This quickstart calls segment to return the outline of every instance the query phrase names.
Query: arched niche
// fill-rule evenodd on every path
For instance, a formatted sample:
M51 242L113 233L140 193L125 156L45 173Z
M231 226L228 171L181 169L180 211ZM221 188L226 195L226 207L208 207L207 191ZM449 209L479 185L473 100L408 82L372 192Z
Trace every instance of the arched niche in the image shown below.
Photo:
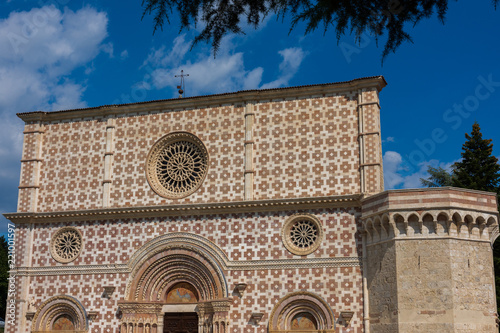
M45 332L60 331L71 332L73 331L84 332L88 331L88 324L86 311L80 302L76 298L65 295L61 295L50 298L41 304L33 319L32 331L37 332Z
M274 332L296 330L314 330L323 331L335 329L335 318L329 305L319 296L309 292L302 291L291 293L279 300L272 310L269 321L269 332ZM309 327L308 329L300 326L305 326Z

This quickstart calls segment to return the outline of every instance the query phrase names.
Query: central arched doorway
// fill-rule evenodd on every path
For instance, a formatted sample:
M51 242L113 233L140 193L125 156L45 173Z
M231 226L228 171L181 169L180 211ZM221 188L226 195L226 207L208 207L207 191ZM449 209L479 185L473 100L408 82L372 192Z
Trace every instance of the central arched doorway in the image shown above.
M196 307L199 301L198 292L194 286L186 282L178 282L167 291L166 298L167 307L164 307L165 311L163 323L163 333L198 333L199 320ZM181 312L174 312L176 311L183 311Z
M198 332L198 317L197 313L165 313L164 318L164 326L163 333L194 333Z
M122 313L121 324L122 332L131 333L202 333L209 332L226 333L228 325L228 315L230 303L225 275L221 264L215 257L213 244L205 244L206 240L195 239L186 237L179 239L173 235L169 237L165 235L159 240L154 240L140 249L133 259L132 273L127 286L125 300L118 303Z

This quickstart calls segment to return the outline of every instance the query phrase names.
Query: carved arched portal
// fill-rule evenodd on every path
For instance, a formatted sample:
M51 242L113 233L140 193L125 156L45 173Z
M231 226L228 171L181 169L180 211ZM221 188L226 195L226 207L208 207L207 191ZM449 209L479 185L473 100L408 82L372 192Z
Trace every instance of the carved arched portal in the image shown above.
M126 291L125 300L119 304L122 315L121 322L122 332L131 333L141 332L154 333L163 333L164 325L164 318L176 318L175 314L180 318L193 318L190 314L196 315L198 320L198 332L212 332L214 327L222 327L227 328L229 307L228 290L224 272L221 263L216 258L221 250L215 251L215 245L204 239L183 234L171 234L162 236L146 244L132 257L131 262L132 273Z
M83 306L76 298L65 295L61 295L52 297L41 304L33 319L33 327L32 332L36 333L43 332L55 332L59 331L70 332L76 332L80 333L87 332L89 328L88 325L87 314Z
M328 303L319 296L309 292L303 291L288 294L278 301L271 313L268 328L270 333L279 333L293 331L304 331L335 332L335 317Z

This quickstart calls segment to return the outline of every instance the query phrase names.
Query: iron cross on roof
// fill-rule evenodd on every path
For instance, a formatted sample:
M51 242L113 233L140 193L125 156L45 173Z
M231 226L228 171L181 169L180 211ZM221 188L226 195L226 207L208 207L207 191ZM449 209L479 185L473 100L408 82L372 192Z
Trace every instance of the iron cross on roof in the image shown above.
M185 74L184 75L183 70L181 70L181 74L179 75L175 75L176 78L179 77L181 78L181 84L177 86L177 87L179 94L179 98L182 98L184 93L185 88L184 81L184 77L190 76L188 75L190 74Z

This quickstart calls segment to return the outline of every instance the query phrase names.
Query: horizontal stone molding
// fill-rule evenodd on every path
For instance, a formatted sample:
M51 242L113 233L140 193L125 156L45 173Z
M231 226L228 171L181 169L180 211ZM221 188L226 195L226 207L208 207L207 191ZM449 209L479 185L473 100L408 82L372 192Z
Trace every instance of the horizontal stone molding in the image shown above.
M98 274L112 274L129 273L130 271L129 267L125 264L105 265L75 265L34 267L18 267L9 272L14 276L31 276L54 275L59 275L68 274L75 275Z
M45 133L45 130L43 129L37 129L33 130L27 130L23 131L23 134L41 134Z
M19 188L17 189L34 189L32 188L37 189L41 187L38 185L21 185L17 187Z
M34 158L30 159L21 159L20 161L21 163L34 162L43 162L44 160L40 158Z
M379 109L380 107L380 105L378 101L375 101L371 102L366 102L360 103L357 105L361 107L364 106L374 105L378 106Z
M363 168L369 166L380 166L383 164L379 163L362 163L364 164L360 164L359 167L359 168Z
M224 269L231 270L259 270L282 269L295 269L315 267L357 267L361 266L361 257L341 257L338 258L293 259L273 260L237 261L231 261L226 264ZM115 265L85 265L63 266L39 267L19 267L10 271L11 276L37 276L60 275L78 275L101 274L120 274L124 273L129 274L133 270L126 264L119 264Z
M371 132L362 132L358 134L358 138L362 136L373 135L380 135L380 131L375 131Z
M91 210L49 212L13 213L4 214L5 217L15 224L30 223L48 223L55 222L88 221L115 219L163 217L192 215L225 214L278 211L291 210L335 208L360 207L361 194L350 195L308 198L306 198L231 202L196 204L138 207L114 208L110 208Z
M61 331L59 332L66 333L64 332L73 333L88 333L88 330L73 330L69 331ZM32 330L31 333L46 333L50 331L44 331Z

